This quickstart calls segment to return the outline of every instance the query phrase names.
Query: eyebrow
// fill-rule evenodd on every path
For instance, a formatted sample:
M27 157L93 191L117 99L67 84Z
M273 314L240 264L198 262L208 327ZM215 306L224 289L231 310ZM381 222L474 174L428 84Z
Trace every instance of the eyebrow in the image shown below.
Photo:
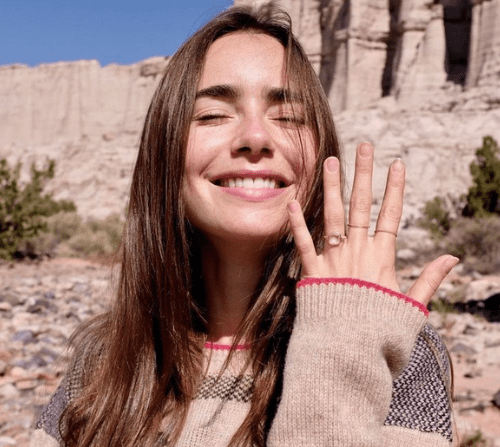
M219 99L236 99L241 96L241 89L231 85L216 85L205 88L201 90L196 93L196 99L205 97Z
M242 90L240 87L227 84L223 84L221 85L216 85L205 88L196 93L196 99L205 97L207 98L222 99L237 100L242 94ZM266 100L272 103L300 102L299 97L296 93L288 89L279 87L273 87L264 89L264 96Z
M279 87L277 88L269 88L265 90L264 95L269 102L281 103L290 102L300 102L299 96L293 91L289 89Z

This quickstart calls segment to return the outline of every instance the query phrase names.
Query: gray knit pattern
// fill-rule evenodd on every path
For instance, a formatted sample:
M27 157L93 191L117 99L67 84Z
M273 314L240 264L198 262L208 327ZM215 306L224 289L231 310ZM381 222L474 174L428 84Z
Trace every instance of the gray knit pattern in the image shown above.
M39 429L43 428L45 432L61 443L62 439L60 435L59 422L62 414L69 402L73 400L79 392L81 380L81 374L82 368L81 359L77 359L73 364L63 381L54 394L48 404L43 410L38 420L35 425L35 429Z
M59 421L61 416L69 401L68 393L66 387L66 381L64 381L54 394L49 403L44 409L40 417L35 425L35 429L39 429L43 428L45 432L60 442L62 441L59 431Z
M415 346L407 366L400 376L393 382L392 397L389 413L385 421L385 426L397 426L427 432L440 434L445 437L448 441L452 442L452 431L451 410L449 390L451 379L450 371L451 369L446 349L439 335L430 325L426 325L417 338Z
M245 375L241 376L224 376L220 377L216 376L209 376L204 378L196 395L195 394L195 399L220 399L226 401L248 402L251 400L253 388L253 377L250 375Z

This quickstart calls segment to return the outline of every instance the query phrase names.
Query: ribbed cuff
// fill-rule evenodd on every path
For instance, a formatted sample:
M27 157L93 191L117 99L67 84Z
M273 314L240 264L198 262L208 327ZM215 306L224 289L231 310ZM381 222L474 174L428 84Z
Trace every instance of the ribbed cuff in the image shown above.
M333 318L374 319L388 321L394 321L405 326L409 330L416 333L420 331L425 323L428 312L425 306L409 297L400 293L369 282L351 278L307 278L297 283L297 321L320 321Z

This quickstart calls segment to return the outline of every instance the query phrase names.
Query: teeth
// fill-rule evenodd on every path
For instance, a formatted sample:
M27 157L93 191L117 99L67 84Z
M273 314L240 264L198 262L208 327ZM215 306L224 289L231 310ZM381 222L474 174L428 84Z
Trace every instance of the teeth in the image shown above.
M253 178L231 178L229 179L224 179L220 181L220 185L223 186L232 188L236 187L241 188L268 189L273 189L280 188L275 179Z
M255 178L253 184L254 182L254 188L265 188L265 184L264 179L260 178Z
M253 188L254 186L254 179L248 178L244 178L243 181L243 187L246 188Z

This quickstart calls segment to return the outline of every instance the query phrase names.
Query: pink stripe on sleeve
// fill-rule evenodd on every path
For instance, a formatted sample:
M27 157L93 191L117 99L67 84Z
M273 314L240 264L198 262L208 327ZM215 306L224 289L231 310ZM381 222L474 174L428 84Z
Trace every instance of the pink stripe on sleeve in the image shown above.
M217 350L222 350L227 351L231 350L232 346L230 345L213 343L211 342L206 342L204 346L206 349ZM247 350L251 347L247 344L243 344L241 345L237 345L235 350L240 351Z
M343 284L374 289L398 298L401 299L422 311L428 317L429 312L425 306L421 303L408 296L401 293L368 281L352 278L322 278L310 277L302 280L297 283L298 288L310 285L331 284Z

